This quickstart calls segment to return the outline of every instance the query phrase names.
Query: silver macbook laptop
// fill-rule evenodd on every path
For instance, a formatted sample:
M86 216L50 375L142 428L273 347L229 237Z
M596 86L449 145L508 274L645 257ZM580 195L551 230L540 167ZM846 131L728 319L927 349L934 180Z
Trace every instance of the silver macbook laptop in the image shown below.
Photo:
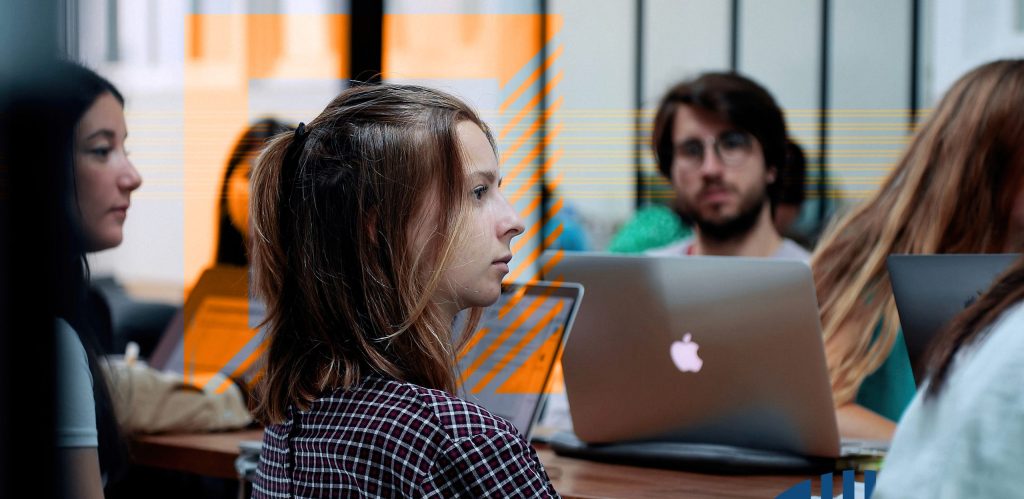
M915 378L919 384L926 374L926 355L933 338L943 331L952 319L971 304L989 288L997 276L1009 267L1021 254L953 254L931 255L891 255L886 259L898 313Z
M542 409L552 372L572 328L583 293L582 285L571 283L534 282L526 284L505 284L498 302L486 309L479 326L459 355L459 367L462 383L462 397L483 406L491 412L508 420L527 438L531 437ZM464 320L464 313L457 320ZM462 330L457 324L456 331Z
M811 270L801 261L728 257L656 257L582 253L546 252L547 280L579 282L587 288L587 301L581 307L573 336L569 339L563 357L564 376L574 430L579 439L590 444L648 440L707 443L825 457L840 457L841 449L827 371Z

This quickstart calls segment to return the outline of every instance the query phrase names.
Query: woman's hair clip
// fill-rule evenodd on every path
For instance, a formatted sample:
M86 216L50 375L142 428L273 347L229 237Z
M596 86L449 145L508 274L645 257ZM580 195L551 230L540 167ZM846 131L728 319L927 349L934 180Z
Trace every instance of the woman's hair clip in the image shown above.
M305 149L305 143L309 133L304 124L300 122L293 134L292 140L288 147L282 164L281 177L282 188L285 193L290 193L296 184L296 178L299 172L299 165L303 150Z
M305 146L306 139L309 134L304 123L300 122L298 126L295 130L284 159L284 173L289 179L295 175L298 170L298 164Z

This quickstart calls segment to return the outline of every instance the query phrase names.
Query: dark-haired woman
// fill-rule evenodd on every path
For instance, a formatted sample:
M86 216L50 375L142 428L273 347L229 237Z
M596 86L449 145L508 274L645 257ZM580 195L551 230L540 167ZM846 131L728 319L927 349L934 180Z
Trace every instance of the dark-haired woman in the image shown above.
M123 464L122 444L106 380L97 359L96 325L87 302L88 269L85 253L112 248L120 244L132 192L141 186L141 177L127 156L125 141L127 136L122 95L111 83L87 69L72 63L62 62L55 66L50 76L54 86L45 97L55 110L48 133L57 134L68 146L67 165L54 165L55 188L68 187L62 198L58 231L64 239L55 266L63 281L56 304L57 364L58 393L56 438L63 477L61 486L65 497L102 497L104 482L119 472Z

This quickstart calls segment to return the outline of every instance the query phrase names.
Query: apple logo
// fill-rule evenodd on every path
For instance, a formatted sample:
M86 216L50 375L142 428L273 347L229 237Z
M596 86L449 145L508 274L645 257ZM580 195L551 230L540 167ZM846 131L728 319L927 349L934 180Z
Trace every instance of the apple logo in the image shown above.
M703 361L698 355L699 344L691 341L691 333L686 333L681 341L676 341L671 344L670 355L677 368L682 372L698 372L702 369Z

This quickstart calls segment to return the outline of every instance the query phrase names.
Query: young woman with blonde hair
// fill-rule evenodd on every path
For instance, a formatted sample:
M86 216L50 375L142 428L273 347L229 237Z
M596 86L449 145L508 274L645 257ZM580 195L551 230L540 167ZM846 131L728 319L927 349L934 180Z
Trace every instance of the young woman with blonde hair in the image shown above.
M487 127L467 105L445 93L417 86L382 85L356 87L343 92L312 122L272 140L257 161L251 182L251 265L257 290L267 304L265 374L257 392L256 415L268 424L253 497L349 495L439 497L556 496L537 455L511 424L453 395L459 389L455 358L459 348L452 322L460 310L473 308L465 330L475 329L481 308L497 301L502 277L508 272L511 239L523 231L522 223L499 189L500 177L494 143Z
M986 253L1019 251L1024 237L1024 198L1021 194L1024 165L1024 60L1003 60L980 66L958 80L915 134L906 152L876 193L833 226L819 244L812 259L840 431L846 436L890 439L896 422L914 395L915 387L901 332L885 263L889 254Z

